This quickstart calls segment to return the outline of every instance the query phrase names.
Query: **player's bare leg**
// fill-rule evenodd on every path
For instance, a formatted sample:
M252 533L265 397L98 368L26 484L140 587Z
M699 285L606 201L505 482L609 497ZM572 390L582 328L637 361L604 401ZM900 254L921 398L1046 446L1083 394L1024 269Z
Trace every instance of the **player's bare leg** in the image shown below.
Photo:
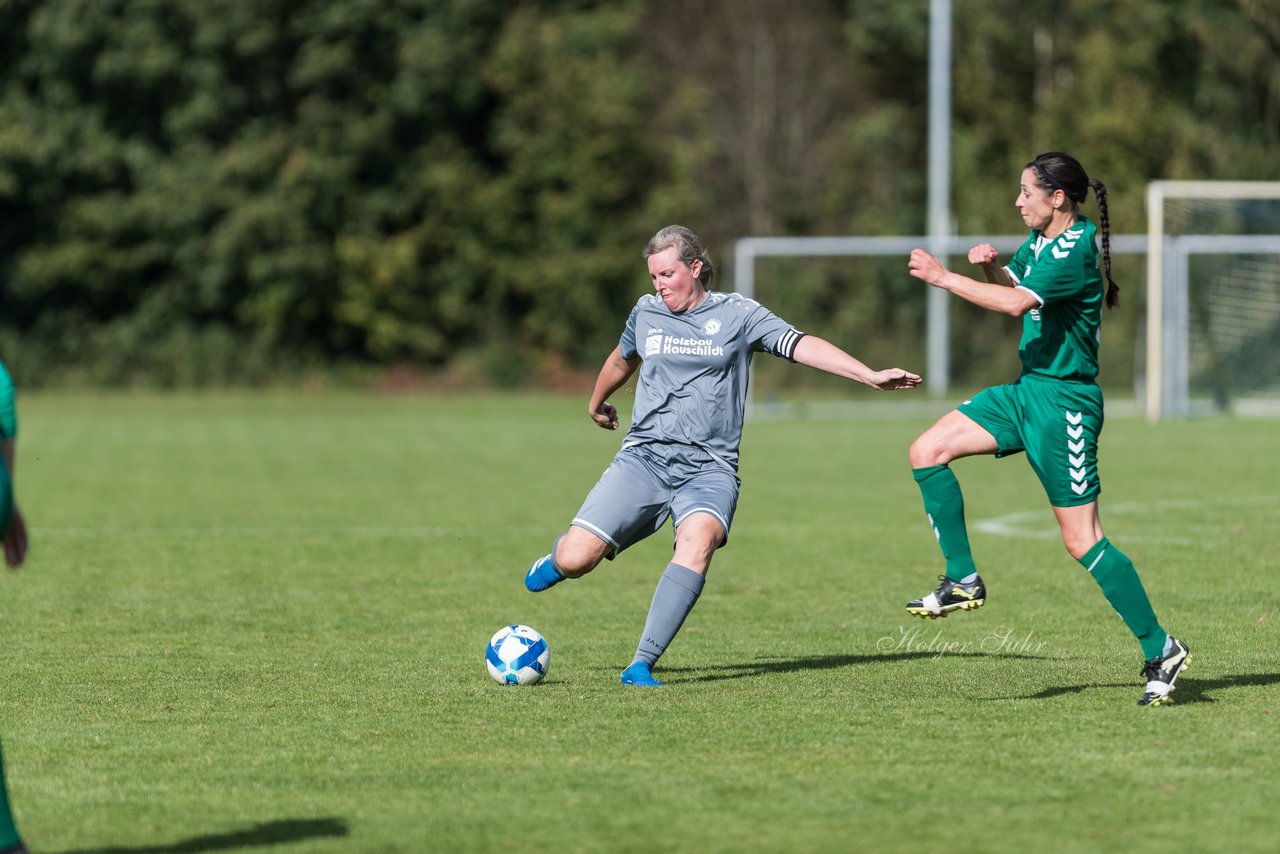
M578 578L594 569L609 553L610 547L608 543L585 529L572 525L568 532L556 540L550 553L534 562L525 575L525 587L532 592L541 592L568 578Z

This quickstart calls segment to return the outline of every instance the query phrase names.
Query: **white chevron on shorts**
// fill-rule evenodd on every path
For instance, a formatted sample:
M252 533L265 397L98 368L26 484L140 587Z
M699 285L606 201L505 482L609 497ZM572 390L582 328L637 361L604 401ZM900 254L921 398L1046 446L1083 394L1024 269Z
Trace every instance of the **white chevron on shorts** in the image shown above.
M1068 437L1067 444L1069 451L1069 467L1068 472L1073 482L1070 487L1077 495L1081 495L1089 488L1089 482L1086 478L1086 471L1084 467L1085 458L1082 453L1085 443L1083 436L1082 412L1063 412L1067 423L1066 430Z

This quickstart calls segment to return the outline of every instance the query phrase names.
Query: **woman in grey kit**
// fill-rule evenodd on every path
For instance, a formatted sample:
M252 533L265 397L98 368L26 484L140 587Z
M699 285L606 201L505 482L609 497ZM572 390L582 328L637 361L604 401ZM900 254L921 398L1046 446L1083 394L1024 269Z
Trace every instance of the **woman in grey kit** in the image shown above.
M656 233L643 252L655 292L641 297L631 312L617 347L604 361L587 409L596 425L611 430L619 426L617 410L608 400L639 369L631 426L621 448L549 555L536 560L524 577L528 590L543 591L567 578L577 578L658 530L671 516L675 530L674 554L659 581L633 663L622 672L622 685L659 687L650 670L671 642L699 596L714 552L727 542L740 486L737 472L750 360L755 352L762 351L882 390L914 388L922 378L898 367L877 372L826 340L800 332L755 301L735 294L710 291L713 268L694 233L675 224Z

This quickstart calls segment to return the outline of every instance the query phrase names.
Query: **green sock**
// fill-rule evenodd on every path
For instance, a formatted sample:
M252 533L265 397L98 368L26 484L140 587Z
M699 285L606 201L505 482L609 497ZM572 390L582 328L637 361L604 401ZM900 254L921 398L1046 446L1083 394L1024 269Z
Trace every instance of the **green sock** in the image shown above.
M940 465L913 469L913 476L920 488L927 516L937 538L946 562L946 577L954 581L960 581L977 570L971 555L965 522L963 496L957 479L948 466Z
M4 783L3 758L0 754L0 849L6 849L17 845L20 841L11 811L6 788Z
M1149 660L1163 655L1167 634L1160 626L1141 581L1131 560L1116 548L1104 537L1090 549L1080 561L1099 585L1106 598L1140 642L1145 660Z

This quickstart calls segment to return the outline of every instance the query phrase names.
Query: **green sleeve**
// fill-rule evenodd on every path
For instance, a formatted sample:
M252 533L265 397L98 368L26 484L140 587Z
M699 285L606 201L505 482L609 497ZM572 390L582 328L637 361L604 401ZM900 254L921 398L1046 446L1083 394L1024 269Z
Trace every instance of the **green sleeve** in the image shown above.
M10 375L2 362L0 362L0 439L11 439L16 438L18 425L15 398L15 390Z

